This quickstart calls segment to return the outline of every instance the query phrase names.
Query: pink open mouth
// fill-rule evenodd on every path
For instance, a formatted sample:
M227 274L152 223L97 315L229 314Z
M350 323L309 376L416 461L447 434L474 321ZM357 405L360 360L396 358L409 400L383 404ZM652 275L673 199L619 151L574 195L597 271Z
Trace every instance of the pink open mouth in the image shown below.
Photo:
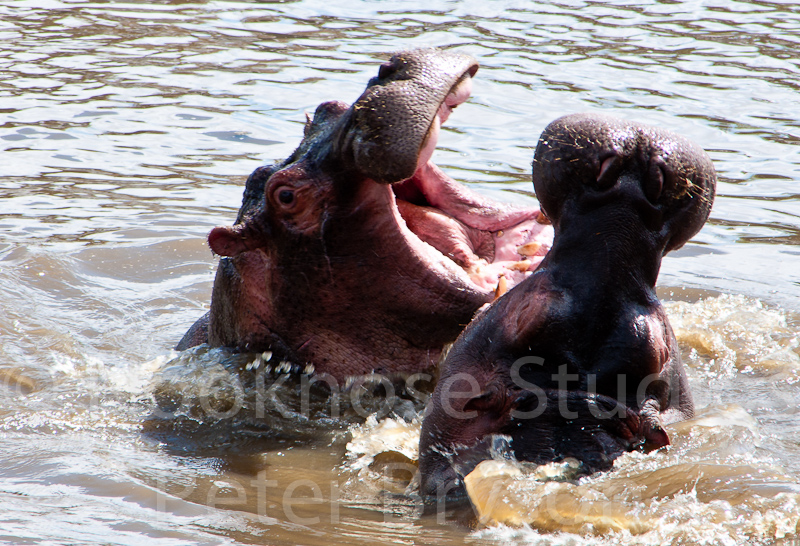
M455 107L467 100L470 94L471 78L467 75L451 91L441 105L421 150L416 173L411 178L392 186L400 219L410 231L408 238L412 246L426 245L432 248L419 250L426 254L441 255L462 270L477 290L484 292L494 291L501 294L524 279L537 267L552 244L553 228L537 208L516 208L490 200L469 189L446 175L430 160L438 140L439 128Z

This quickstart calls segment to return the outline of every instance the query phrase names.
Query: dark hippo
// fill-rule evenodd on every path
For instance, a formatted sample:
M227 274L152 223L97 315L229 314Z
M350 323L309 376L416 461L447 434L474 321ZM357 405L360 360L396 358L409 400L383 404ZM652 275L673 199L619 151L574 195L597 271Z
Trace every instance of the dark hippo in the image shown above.
M176 348L181 350L206 342L213 346L228 346L244 351L271 351L279 358L326 374L338 381L353 375L411 373L429 369L437 363L444 345L453 341L480 307L493 299L497 285L513 284L530 274L550 246L553 231L536 209L517 209L487 200L448 177L430 161L441 125L453 109L468 99L477 62L467 55L431 49L399 53L382 66L359 99L351 107L339 102L322 103L306 126L302 143L286 161L254 171L247 181L241 208L234 227L215 227L208 236L209 246L222 257L214 284L210 311L189 330Z
M495 434L510 437L510 449L518 460L541 464L574 456L587 472L610 468L619 454L638 448L651 449L670 444L663 425L693 416L693 404L674 334L654 288L663 255L679 247L700 230L709 215L715 191L715 169L705 152L690 141L667 131L599 115L580 114L560 118L544 129L534 156L533 181L542 208L556 229L553 246L536 271L477 317L458 338L441 366L439 382L429 403L421 430L420 455L421 490L424 495L457 496L463 492L460 479L487 455Z

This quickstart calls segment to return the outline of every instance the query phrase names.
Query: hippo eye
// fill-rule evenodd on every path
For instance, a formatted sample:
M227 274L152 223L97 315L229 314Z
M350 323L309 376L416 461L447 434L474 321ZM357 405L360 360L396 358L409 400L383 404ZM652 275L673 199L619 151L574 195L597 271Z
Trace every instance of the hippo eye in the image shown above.
M295 200L295 192L291 189L284 187L277 189L274 194L278 202L282 204L287 206L293 204Z
M496 389L490 387L482 392L481 394L467 401L464 407L464 411L477 411L480 413L496 410L502 403L502 398Z

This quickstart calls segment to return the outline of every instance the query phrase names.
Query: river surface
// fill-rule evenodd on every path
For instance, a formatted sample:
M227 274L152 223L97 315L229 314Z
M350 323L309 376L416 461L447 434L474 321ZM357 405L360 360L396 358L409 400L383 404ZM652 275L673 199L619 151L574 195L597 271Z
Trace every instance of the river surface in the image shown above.
M662 544L797 544L800 492L800 5L778 1L680 0L511 2L480 1L110 2L6 0L0 4L0 485L0 542L11 544ZM413 461L418 422L399 419L284 421L270 431L254 428L244 419L215 425L197 417L197 405L224 415L242 398L241 382L228 371L239 357L218 351L170 352L187 327L207 309L216 262L204 240L211 227L233 223L246 177L255 167L286 157L300 141L305 114L325 100L354 101L389 52L429 45L460 49L481 62L471 99L446 124L434 159L452 176L497 199L532 204L531 157L540 131L557 116L580 111L603 112L672 129L704 145L719 171L718 195L709 222L690 243L664 260L659 285L681 345L698 409L698 418L669 428L675 445L658 453L625 455L613 471L578 481L565 479L563 468L533 469L496 462L472 484L478 522L457 514L423 514L404 473L381 477L379 460Z

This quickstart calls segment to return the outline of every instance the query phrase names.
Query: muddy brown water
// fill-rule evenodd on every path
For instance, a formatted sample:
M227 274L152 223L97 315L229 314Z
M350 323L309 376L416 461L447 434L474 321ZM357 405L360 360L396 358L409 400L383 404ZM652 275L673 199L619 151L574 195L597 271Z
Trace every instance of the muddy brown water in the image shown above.
M797 544L800 509L800 348L800 6L768 1L492 2L431 0L426 2L104 2L7 0L0 5L0 472L0 543L20 544ZM676 444L662 453L624 456L614 471L577 482L545 479L535 471L487 474L482 486L498 500L478 524L422 513L402 467L413 457L415 422L371 419L364 425L288 416L270 428L248 422L242 387L224 367L238 357L200 351L175 357L169 349L207 306L216 262L203 241L210 228L234 220L245 178L255 167L286 156L300 140L305 113L326 99L353 101L390 51L426 45L460 48L481 61L472 98L448 120L435 158L451 175L500 200L534 203L529 171L533 148L544 125L561 114L595 110L671 128L704 145L721 176L711 220L694 240L665 259L659 283L685 355L699 417L670 429ZM246 415L215 426L198 422L197 405L213 413ZM385 479L374 469L383 457L402 470Z

